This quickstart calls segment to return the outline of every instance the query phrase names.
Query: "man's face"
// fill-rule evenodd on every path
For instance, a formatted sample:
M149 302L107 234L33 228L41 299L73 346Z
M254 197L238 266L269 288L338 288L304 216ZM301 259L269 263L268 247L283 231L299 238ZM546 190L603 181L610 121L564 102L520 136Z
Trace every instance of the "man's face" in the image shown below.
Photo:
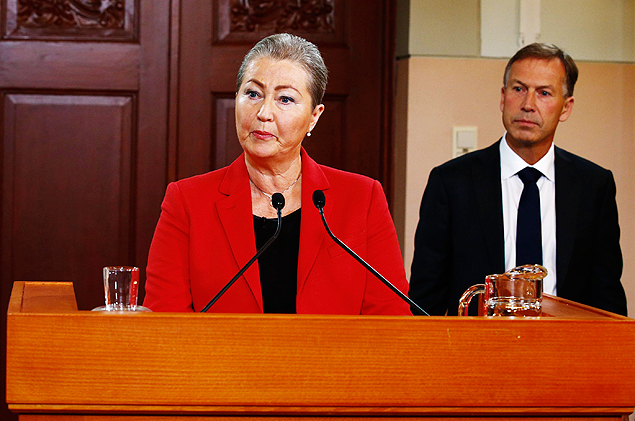
M557 59L547 59L527 58L515 62L511 67L506 86L502 88L500 107L502 114L503 123L507 131L507 140L511 148L518 152L519 149L529 149L547 152L552 143L558 123L567 119L571 112L573 104L573 97L564 98L565 80L565 72L563 64Z

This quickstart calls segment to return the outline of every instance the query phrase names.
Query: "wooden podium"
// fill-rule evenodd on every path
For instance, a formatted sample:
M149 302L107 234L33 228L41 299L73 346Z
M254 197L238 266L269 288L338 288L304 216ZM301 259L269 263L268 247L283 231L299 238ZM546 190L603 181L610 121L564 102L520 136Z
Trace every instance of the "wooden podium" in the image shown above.
M560 419L621 420L635 408L635 320L552 297L544 298L544 317L529 319L434 317L184 314L160 313L113 313L77 311L72 283L15 282L8 311L7 340L7 401L10 409L20 414L20 420L129 420L194 421L210 418L238 421L260 419L376 419L520 419L536 421Z

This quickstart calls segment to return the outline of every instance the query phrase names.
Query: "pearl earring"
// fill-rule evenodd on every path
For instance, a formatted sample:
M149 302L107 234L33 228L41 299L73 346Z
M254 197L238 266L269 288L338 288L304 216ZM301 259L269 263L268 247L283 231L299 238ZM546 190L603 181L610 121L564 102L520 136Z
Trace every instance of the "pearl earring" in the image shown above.
M307 137L310 137L312 134L310 130L308 133L307 131Z

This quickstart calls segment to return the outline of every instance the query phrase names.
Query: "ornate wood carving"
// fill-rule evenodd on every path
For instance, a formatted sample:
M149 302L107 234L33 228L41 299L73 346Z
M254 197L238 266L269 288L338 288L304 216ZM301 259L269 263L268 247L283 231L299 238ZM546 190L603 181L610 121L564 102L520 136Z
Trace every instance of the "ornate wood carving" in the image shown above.
M9 0L7 6L6 38L16 38L59 39L70 38L74 39L115 40L131 40L136 38L134 30L135 7L134 0Z
M53 0L18 0L18 25L24 27L47 27L51 26L66 27L79 27L124 28L124 0L118 0L93 1L87 0L71 0L64 2Z
M250 44L266 35L283 32L295 33L315 42L343 43L344 19L345 0L215 0L214 12L215 16L216 41L225 42L246 42Z
M307 33L334 32L334 4L332 0L232 0L230 14L232 32L259 32L263 30L276 32L299 31Z

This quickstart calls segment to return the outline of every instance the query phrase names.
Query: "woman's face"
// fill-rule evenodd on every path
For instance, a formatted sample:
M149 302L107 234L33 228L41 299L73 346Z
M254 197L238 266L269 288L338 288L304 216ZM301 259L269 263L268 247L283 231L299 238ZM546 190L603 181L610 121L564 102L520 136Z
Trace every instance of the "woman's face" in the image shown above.
M299 155L302 141L307 132L313 129L325 107L321 104L312 108L312 100L309 90L309 78L307 72L297 63L287 60L280 60L264 57L255 60L247 67L242 83L236 95L235 113L237 134L243 149L251 160L270 159L280 162L290 162Z

